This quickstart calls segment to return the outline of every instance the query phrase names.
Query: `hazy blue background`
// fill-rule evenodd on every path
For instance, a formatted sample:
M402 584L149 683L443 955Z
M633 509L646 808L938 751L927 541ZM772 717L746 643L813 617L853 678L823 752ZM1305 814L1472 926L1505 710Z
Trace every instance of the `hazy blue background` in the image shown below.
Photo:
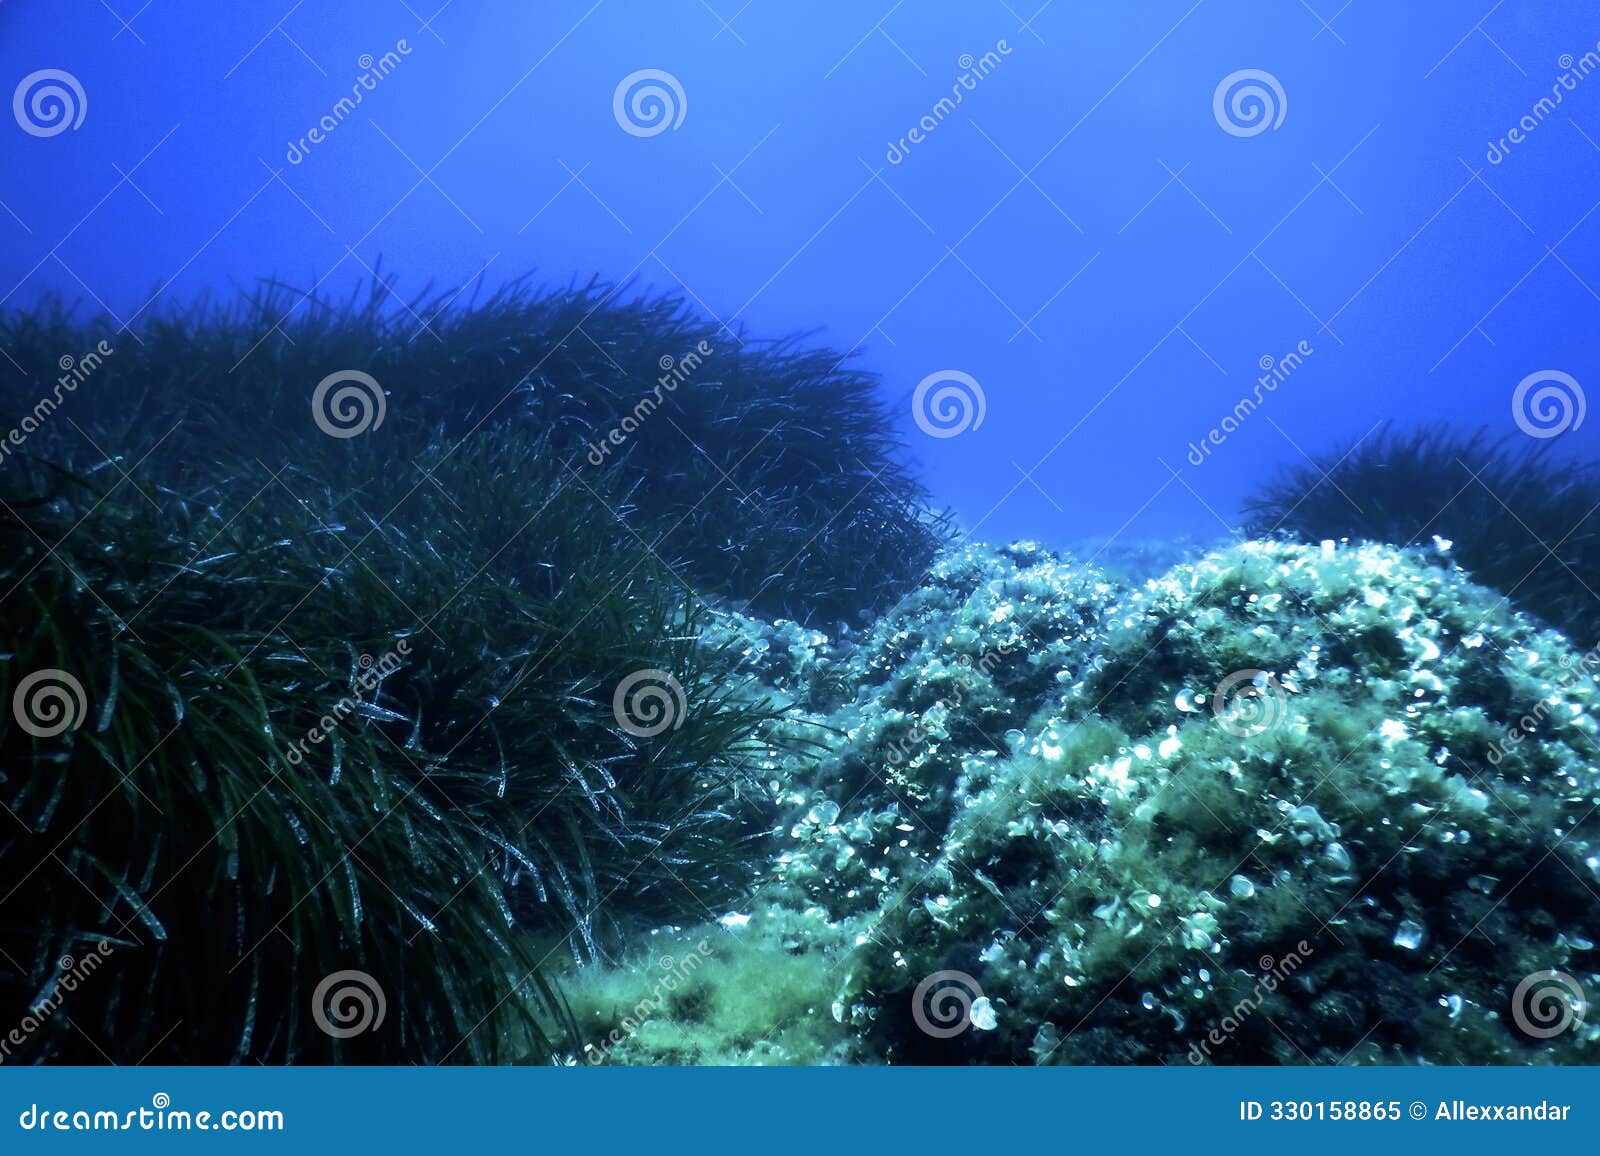
M408 289L501 281L530 270L552 283L597 274L687 294L711 315L764 336L810 328L881 375L937 495L984 537L1211 534L1272 466L1362 435L1384 418L1511 430L1510 393L1529 372L1553 368L1600 383L1600 72L1588 78L1498 166L1484 155L1556 82L1563 54L1581 56L1600 40L1600 11L1576 0L1398 4L1382 0L1147 0L1141 3L706 0L503 3L300 0L9 0L0 6L0 88L44 67L72 72L88 97L81 128L41 139L0 118L0 293L12 308L54 291L83 298L112 332L150 310L267 275L333 292L383 264ZM987 396L984 425L947 440L924 436L910 418L915 383L942 368L971 373ZM1246 67L1273 73L1288 98L1282 126L1246 139L1222 131L1211 108L1218 81ZM644 67L672 72L687 95L682 126L646 139L627 134L612 114L613 89ZM1259 361L1304 341L1316 352L1201 468L1184 455L1253 385ZM380 55L404 38L411 51L350 118L296 166L285 151L351 90L363 54ZM980 56L1004 39L1011 54L899 165L885 151L952 89L964 54ZM1560 440L1564 452L1595 455L1600 416Z

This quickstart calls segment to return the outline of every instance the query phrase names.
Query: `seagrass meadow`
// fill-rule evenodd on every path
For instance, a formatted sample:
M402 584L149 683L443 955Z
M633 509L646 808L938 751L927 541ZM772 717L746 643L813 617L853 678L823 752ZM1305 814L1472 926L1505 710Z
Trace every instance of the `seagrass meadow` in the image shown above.
M0 314L0 397L10 431L0 462L0 1039L4 1063L1065 1064L1596 1062L1600 1024L1583 1022L1583 991L1600 990L1600 743L1593 471L1445 427L1389 432L1263 484L1233 533L1154 562L1036 543L976 541L931 501L876 378L809 337L770 341L715 325L688 303L599 282L405 299L383 282L331 301L281 285L155 312L115 334L63 301ZM1487 516L1502 498L1527 520Z

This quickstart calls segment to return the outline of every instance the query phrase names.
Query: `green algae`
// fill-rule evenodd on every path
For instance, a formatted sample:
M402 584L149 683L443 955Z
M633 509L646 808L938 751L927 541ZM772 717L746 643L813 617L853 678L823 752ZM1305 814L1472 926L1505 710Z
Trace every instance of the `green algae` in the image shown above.
M571 1064L810 1065L848 1062L851 1055L851 1035L831 1016L828 993L843 944L823 927L824 915L773 908L741 920L686 929L659 929L642 937L647 946L612 966L578 968L562 983L578 1030L567 1059Z
M1247 543L1181 566L1135 590L1027 544L997 552L968 546L940 561L927 582L849 646L810 637L798 648L785 624L744 626L768 664L778 650L795 708L791 721L828 737L815 757L787 762L773 789L788 811L740 950L775 962L797 949L830 962L805 1004L829 1003L849 1047L813 1049L809 1061L1050 1063L1593 1062L1600 1029L1580 1023L1542 1034L1512 997L1547 972L1594 991L1600 926L1595 662L1470 581L1436 552ZM697 1049L684 1040L718 1038L713 1015L623 1053L633 1063L695 1055L742 1063L738 1049ZM803 689L807 670L835 689L823 695Z

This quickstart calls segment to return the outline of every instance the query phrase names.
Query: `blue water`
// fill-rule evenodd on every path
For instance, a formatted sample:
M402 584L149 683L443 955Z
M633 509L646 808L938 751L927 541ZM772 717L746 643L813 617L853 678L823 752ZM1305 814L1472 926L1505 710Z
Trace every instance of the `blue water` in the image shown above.
M724 324L767 336L808 329L878 373L938 499L982 538L1212 535L1234 520L1240 498L1273 467L1366 435L1377 423L1482 425L1514 435L1512 392L1530 374L1557 370L1581 384L1600 378L1600 74L1575 78L1557 106L1535 110L1600 42L1600 14L1577 0L1533 4L1148 2L1137 5L970 3L466 3L162 3L14 0L0 8L0 75L7 91L40 68L67 71L81 89L72 127L49 136L0 130L0 305L22 308L52 292L82 299L113 333L166 307L273 275L304 289L342 290L383 268L408 289L492 286L526 272L552 284L598 276L685 295ZM913 420L915 386L938 371L964 372L983 394L983 421L956 436L930 437ZM1270 126L1214 113L1218 84L1241 69L1269 74ZM1303 362L1219 445L1202 443L1258 381L1260 361L1304 349ZM668 124L613 111L619 82L646 68L670 74ZM1600 420L1562 434L1559 452L1594 457ZM336 108L374 68L358 107Z

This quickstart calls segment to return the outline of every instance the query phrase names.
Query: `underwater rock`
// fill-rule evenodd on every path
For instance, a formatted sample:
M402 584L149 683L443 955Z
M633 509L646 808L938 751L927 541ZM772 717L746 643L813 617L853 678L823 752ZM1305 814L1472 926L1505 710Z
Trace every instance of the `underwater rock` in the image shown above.
M1044 706L1082 678L1101 638L1118 589L1099 572L1026 542L999 550L968 544L938 560L924 585L906 597L866 633L857 647L834 666L834 683L853 695L817 721L830 738L830 750L798 775L796 799L807 808L787 832L790 840L774 870L797 904L821 903L837 914L875 912L905 883L923 876L941 853L973 762L1001 757L1017 732Z
M863 928L840 972L836 1007L868 1062L1219 1063L1593 1061L1599 1028L1581 1023L1581 992L1600 989L1593 944L1600 929L1595 658L1506 608L1502 599L1411 551L1250 543L1199 560L1126 595L1085 569L1027 547L995 552L968 546L938 564L929 583L890 612L848 661L859 693L829 717L844 736L816 768L774 872L776 894L829 911L840 928ZM949 1035L913 1004L936 975L983 1012ZM1535 1007L1526 982L1550 973L1576 994ZM809 809L824 795L840 808L825 824ZM1004 646L1000 665L957 666ZM1537 1012L1563 1019L1564 1031L1541 1031Z

